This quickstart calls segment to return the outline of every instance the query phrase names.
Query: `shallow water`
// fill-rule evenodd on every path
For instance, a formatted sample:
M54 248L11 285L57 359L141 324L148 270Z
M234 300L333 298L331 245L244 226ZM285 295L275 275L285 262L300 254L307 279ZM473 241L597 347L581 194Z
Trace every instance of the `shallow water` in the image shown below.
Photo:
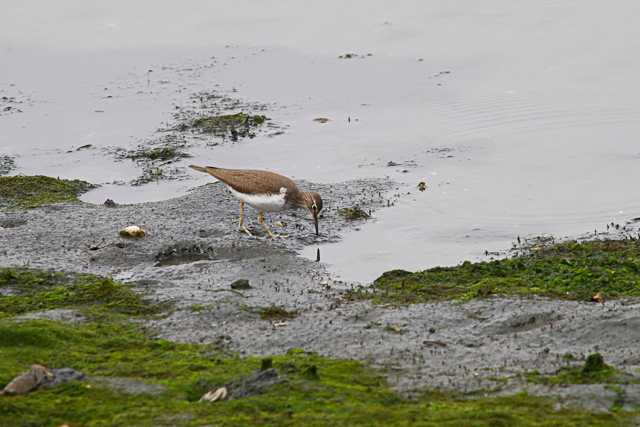
M637 184L640 177L640 86L635 82L640 68L640 29L635 22L640 3L620 0L613 9L594 1L547 1L525 4L506 1L404 2L392 6L381 1L303 3L274 1L229 3L196 1L186 5L115 1L101 7L74 0L7 5L0 17L0 95L19 98L22 113L0 114L0 151L15 156L19 173L81 178L105 185L85 196L86 201L100 203L109 197L121 203L167 199L209 181L206 176L188 172L185 180L161 182L138 187L108 183L133 180L141 171L131 162L114 160L108 147L132 148L149 138L170 119L174 107L184 105L193 92L216 89L250 102L269 103L268 116L287 127L284 134L271 138L263 136L239 144L190 150L196 156L178 165L199 162L233 167L266 168L308 181L337 182L354 178L387 176L400 183L398 192L407 193L394 207L376 212L375 218L344 237L343 242L321 246L322 259L335 273L348 280L370 280L389 268L414 269L484 257L485 250L505 250L517 236L535 234L574 235L640 215L640 201ZM339 60L338 56L347 52L373 56ZM308 247L304 254L315 260L317 247ZM315 116L333 119L325 125L312 121ZM415 188L420 180L429 183L425 193ZM90 143L93 149L66 152Z

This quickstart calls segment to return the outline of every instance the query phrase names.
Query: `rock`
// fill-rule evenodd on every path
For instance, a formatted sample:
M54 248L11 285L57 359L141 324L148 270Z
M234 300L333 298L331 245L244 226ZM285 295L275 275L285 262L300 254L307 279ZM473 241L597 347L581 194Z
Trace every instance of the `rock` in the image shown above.
M245 290L252 289L252 287L250 284L249 280L245 279L239 279L230 284L231 289L238 290Z
M0 219L0 228L13 228L21 226L26 224L28 220L21 218L17 218L8 217Z
M283 382L284 380L280 378L275 368L269 366L269 361L272 360L268 358L263 360L261 370L255 372L247 376L235 380L225 385L217 385L204 380L197 381L198 388L209 391L202 396L199 400L213 402L219 400L231 400L244 398L265 393L272 386Z
M31 366L30 370L15 377L9 384L8 383L0 394L13 395L19 395L26 394L36 389L47 381L53 380L53 373L44 366L36 364Z
M79 381L85 379L85 374L68 367L50 370L43 365L34 364L29 371L21 374L12 380L4 389L0 394L17 395L26 394L40 387L44 387L49 388L72 381Z
M67 367L63 368L50 370L54 377L43 382L42 386L48 388L55 387L55 386L73 381L81 381L85 379L85 375L77 370Z
M273 362L271 358L265 358L261 360L261 366L260 371L265 371L272 368Z
M279 376L275 368L269 368L269 369L258 371L225 385L229 392L228 400L238 399L265 393L270 387L283 381Z
M307 367L303 371L302 375L309 380L317 381L319 378L318 369L316 365L311 365Z
M584 376L588 376L604 371L609 367L605 364L603 356L599 353L593 353L588 356L582 369L580 373Z
M106 199L104 203L102 204L106 207L112 208L117 207L116 201L115 203L112 199Z

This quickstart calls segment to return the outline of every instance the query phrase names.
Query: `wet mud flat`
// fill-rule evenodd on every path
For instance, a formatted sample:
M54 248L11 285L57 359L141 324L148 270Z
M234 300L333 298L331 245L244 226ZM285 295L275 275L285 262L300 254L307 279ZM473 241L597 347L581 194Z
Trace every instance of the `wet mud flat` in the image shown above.
M343 233L360 225L362 220L352 220L340 213L354 205L375 217L375 210L390 205L400 192L395 183L384 180L362 180L332 185L300 183L301 187L320 192L329 202L320 221L321 236L315 237L308 215L304 211L269 216L273 230L288 237L271 240L265 237L250 210L251 229L257 237L250 237L237 231L237 203L218 182L202 186L177 199L133 205L56 204L28 210L4 210L0 215L2 239L0 266L14 266L105 275L133 284L135 290L157 302L173 304L170 312L147 323L154 336L184 343L225 343L226 348L246 356L282 354L295 347L340 359L355 359L382 369L393 388L410 397L426 389L451 390L468 394L501 395L527 391L532 394L561 396L558 405L580 406L590 410L607 411L615 405L626 410L640 404L640 385L635 379L640 368L640 300L631 298L614 299L603 304L536 297L490 297L463 302L443 301L405 305L378 304L349 297L357 285L334 280L321 263L299 257L296 252L304 246L337 241ZM530 383L523 375L533 372L550 375L571 364L579 364L590 353L600 353L609 364L634 379L612 388L598 384L564 386ZM147 236L138 240L119 237L117 231L134 223L147 231Z

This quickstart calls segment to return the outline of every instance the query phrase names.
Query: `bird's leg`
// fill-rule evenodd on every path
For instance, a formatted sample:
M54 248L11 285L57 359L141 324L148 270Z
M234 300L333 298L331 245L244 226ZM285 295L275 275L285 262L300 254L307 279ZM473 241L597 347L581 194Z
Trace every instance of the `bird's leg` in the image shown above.
M258 221L263 227L269 236L269 237L274 238L275 238L275 236L264 221L264 212L262 211L260 211L258 217Z
M244 201L240 201L239 223L239 231L243 231L247 233L249 236L253 236L246 226L244 224Z

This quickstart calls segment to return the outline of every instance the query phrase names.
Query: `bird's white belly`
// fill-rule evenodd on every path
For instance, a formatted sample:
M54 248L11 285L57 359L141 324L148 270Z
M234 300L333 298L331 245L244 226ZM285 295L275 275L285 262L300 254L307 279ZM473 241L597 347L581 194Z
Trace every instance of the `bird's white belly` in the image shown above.
M228 186L227 187L230 192L237 198L249 205L261 211L273 212L276 211L281 211L287 208L285 199L286 189L277 194L247 194L241 193Z

